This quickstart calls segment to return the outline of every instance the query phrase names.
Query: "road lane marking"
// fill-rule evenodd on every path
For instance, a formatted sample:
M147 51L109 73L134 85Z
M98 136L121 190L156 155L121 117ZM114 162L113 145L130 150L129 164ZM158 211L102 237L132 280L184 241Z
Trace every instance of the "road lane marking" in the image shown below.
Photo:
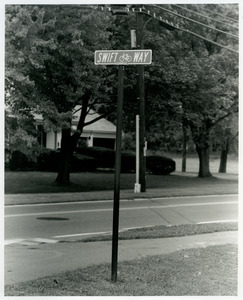
M4 240L4 245L16 244L16 243L24 245L36 245L40 243L50 243L54 244L59 242L59 240L48 239L40 238L27 239L15 238L17 239ZM86 236L107 234L112 234L112 231L105 231L101 232L92 232L73 234L61 235L53 236L53 238L66 238L70 237ZM219 220L211 221L201 222L195 223L199 225L202 224L221 223L238 222L238 219L232 219L230 220ZM122 232L134 229L147 228L158 226L159 225L149 225L145 226L140 226L125 228L120 229L119 232ZM171 227L174 225L168 224L167 225L163 225L163 226L167 227Z
M5 246L13 244L29 245L37 245L42 243L49 244L53 244L58 242L58 240L49 239L43 238L24 238L26 239L20 238L15 238L17 239L13 239L5 240L4 243Z
M97 235L108 234L112 234L112 231L107 231L103 232L97 232L85 233L71 234L63 235L53 236L53 238L64 238L73 237L84 236ZM237 219L233 219L231 220L224 220L214 221L200 222L196 223L197 225L202 224L219 223L238 222L238 220ZM159 226L160 225L148 225L146 226L140 226L125 228L120 229L118 233L122 232L135 229L148 228ZM168 224L167 225L163 225L163 226L167 227L171 227L174 225ZM190 223L191 225L195 225L196 224ZM180 225L184 225L186 224L182 224ZM176 226L178 226L177 224Z
M200 195L184 196L179 196L163 197L147 198L138 198L133 200L140 200L138 201L145 200L154 200L152 201L161 200L170 200L174 199L176 200L182 198L187 198L191 199L198 198L204 198L221 197L237 197L238 199L238 194L229 194L217 195L213 194L215 195Z
M80 200L67 202L63 202L47 203L38 203L28 204L6 205L3 207L9 207L7 208L16 207L25 207L42 206L57 206L64 205L87 204L92 204L105 203L109 203L114 200L111 199L109 200L98 200L92 201L94 200L84 201ZM133 201L133 199L129 200L124 199L122 200L119 201Z
M86 233L70 234L66 235L52 236L55 238L69 237L84 236L94 235L107 234L112 234L112 231L106 231L104 232L96 232ZM133 229L148 228L156 226L157 225L148 225L146 226L141 226L125 228L119 229L119 232L122 232L127 231ZM163 225L169 227L172 225Z
M8 208L17 207L26 207L31 206L29 207L38 206L51 206L70 205L90 204L106 203L110 203L114 200L112 199L108 199L110 200L97 200L81 201L83 200L78 201L66 202L46 203L20 204L14 205L5 205L4 207ZM161 200L176 200L182 198L199 198L220 197L230 197L234 196L238 197L238 194L225 194L223 195L205 195L185 196L178 196L164 197L146 198L142 198L124 199L120 199L120 202L132 202L145 201L154 200L152 201Z
M39 243L44 243L53 244L59 242L57 240L42 238L35 238L31 240L38 242Z
M6 240L4 241L4 245L8 245L18 243L24 241L24 239L20 238L15 238L17 239L12 239Z
M35 213L19 214L9 215L5 215L5 217L14 217L29 216L33 216L48 215L65 214L74 213L78 213L95 212L100 212L111 211L114 209L110 208L112 209L100 209L82 210L66 211L62 211L44 212Z
M104 232L98 232L84 233L74 234L62 235L54 236L54 238L58 238L71 237L86 236L92 235L107 234L111 234L111 231L108 231Z
M238 204L238 201L232 201L228 202L217 202L211 203L213 202L203 203L192 203L184 204L158 205L152 206L136 207L120 208L120 211L137 210L144 210L154 208L152 209L165 208L185 207L196 206L204 206L221 205L225 205ZM58 215L66 214L81 213L100 212L104 212L113 211L113 207L109 209L97 209L81 210L63 211L43 212L33 213L21 214L5 215L5 217L20 217L31 216L50 215L55 215L60 214Z
M238 219L232 219L230 220L219 220L211 221L199 222L196 224L203 224L218 223L223 223L234 222L238 222Z

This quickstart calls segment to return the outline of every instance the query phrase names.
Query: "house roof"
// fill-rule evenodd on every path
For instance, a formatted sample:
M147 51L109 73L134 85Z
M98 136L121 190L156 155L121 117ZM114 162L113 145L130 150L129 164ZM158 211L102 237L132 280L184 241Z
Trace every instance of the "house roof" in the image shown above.
M107 120L103 118L91 124L84 127L84 131L91 131L110 132L114 132L116 131L116 127L114 124ZM86 115L85 122L86 123L91 121L99 117L100 115L94 111L93 110L89 110L91 111ZM80 115L81 111L78 106L76 108L75 106L75 111L73 115L73 125L77 125Z
M92 131L101 132L112 132L112 133L116 132L116 127L114 124L107 120L103 118L91 124L84 127L84 131L88 132ZM78 123L78 121L80 116L81 110L81 106L76 106L74 110L73 117L73 123L72 121L74 128ZM87 114L85 119L85 123L89 122L99 117L100 115L94 111L92 110L90 110L89 114ZM35 114L34 117L37 122L40 123L42 122L43 118L41 114Z

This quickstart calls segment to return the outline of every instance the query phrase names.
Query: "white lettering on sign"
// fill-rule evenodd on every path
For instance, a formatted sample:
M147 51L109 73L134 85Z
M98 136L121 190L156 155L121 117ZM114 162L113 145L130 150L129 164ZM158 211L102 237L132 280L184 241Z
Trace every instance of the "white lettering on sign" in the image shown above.
M109 62L109 63L117 60L116 59L116 58L118 54L117 52L113 52L109 53L105 52L106 53L99 53L97 63L102 63Z
M147 51L145 52L136 52L134 53L134 57L133 61L136 62L146 62L146 59L149 54L149 52Z
M130 64L134 65L135 64L141 64L145 65L147 64L151 64L152 60L152 51L150 50L98 50L100 51L95 51L95 64L99 65L116 65L120 64L125 65Z

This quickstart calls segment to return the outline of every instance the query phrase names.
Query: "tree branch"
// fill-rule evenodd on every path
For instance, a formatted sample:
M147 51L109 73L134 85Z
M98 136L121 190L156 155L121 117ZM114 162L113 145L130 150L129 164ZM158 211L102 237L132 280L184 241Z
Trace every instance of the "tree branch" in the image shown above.
M84 123L84 126L83 127L87 126L94 123L99 120L107 117L107 116L115 111L115 109L108 111L107 113L103 114L96 118L88 122Z
M80 116L77 127L77 131L72 135L72 149L75 149L79 138L82 133L84 125L86 114L87 116L87 111L89 100L93 92L89 91L87 93L82 96L82 108Z
M232 114L233 114L234 110L233 112L233 108L237 105L238 105L238 102L235 102L229 109L228 113L225 113L227 114L223 116L218 119L214 122L213 122L211 127L213 127L219 123Z

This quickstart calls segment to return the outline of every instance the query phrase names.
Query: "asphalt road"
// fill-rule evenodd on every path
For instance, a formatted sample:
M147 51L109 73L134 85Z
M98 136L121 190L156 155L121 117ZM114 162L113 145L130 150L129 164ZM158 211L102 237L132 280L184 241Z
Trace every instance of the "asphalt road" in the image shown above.
M111 231L113 215L113 204L111 200L101 201L47 204L6 206L5 209L5 245L9 245L17 243L31 245L39 242L54 243L60 240L67 240L81 237L92 234L97 234ZM158 225L176 225L180 224L228 221L236 221L238 218L238 195L218 195L210 196L174 197L149 199L123 200L120 201L120 213L119 226L120 230L131 228Z

